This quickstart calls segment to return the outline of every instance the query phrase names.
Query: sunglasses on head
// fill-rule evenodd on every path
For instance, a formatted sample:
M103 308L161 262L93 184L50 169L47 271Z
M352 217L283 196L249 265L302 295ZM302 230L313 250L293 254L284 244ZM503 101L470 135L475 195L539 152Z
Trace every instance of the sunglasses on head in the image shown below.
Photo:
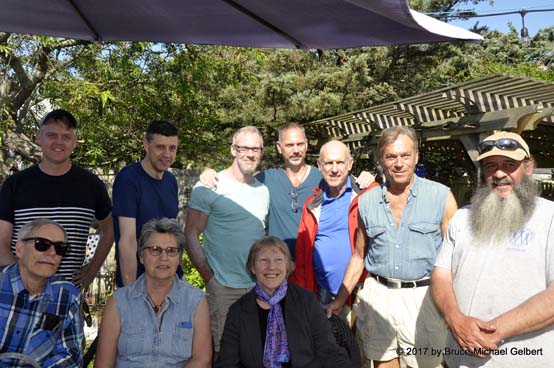
M514 151L518 149L523 149L527 156L529 156L529 153L527 151L517 140L509 138L504 138L493 141L491 140L481 142L478 147L479 151L479 155L491 151L495 147L501 150Z
M298 195L297 189L294 187L292 187L289 193L292 199L291 203L291 207L292 211L296 213L299 210Z
M34 241L34 247L37 251L41 252L45 252L50 249L51 246L54 246L55 252L58 255L62 256L66 253L69 248L69 244L65 242L60 241L58 242L54 242L48 239L40 237L30 237L21 240L24 241Z

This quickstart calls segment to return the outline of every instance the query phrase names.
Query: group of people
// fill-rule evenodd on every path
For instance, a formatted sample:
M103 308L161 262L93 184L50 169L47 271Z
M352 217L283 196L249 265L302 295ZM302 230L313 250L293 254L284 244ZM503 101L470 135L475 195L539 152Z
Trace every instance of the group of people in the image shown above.
M144 136L145 158L119 171L113 187L113 209L104 184L94 175L72 163L69 157L76 145L76 120L68 111L56 110L43 117L36 137L43 153L41 163L7 178L0 191L0 263L5 265L0 274L0 353L11 353L1 366L18 366L17 360L29 357L45 367L73 367L82 364L82 322L79 309L79 290L91 282L116 238L117 289L104 307L95 367L307 367L352 367L352 356L336 342L326 317L336 314L356 332L363 358L377 368L401 367L548 367L554 365L554 251L554 203L541 198L532 177L534 162L528 145L517 133L497 132L484 139L479 146L479 185L469 206L459 209L449 187L414 175L419 156L417 134L408 127L392 127L381 132L378 149L383 178L377 183L367 171L352 177L353 159L346 144L332 139L321 147L317 167L306 164L307 140L303 127L293 122L280 127L276 146L284 161L283 167L256 172L264 151L263 137L255 126L246 126L235 132L230 149L232 164L222 171L205 170L192 191L183 229L175 219L178 211L177 180L168 170L175 160L178 145L177 128L168 121L153 121ZM94 217L100 225L101 239L93 260L82 268L84 240ZM182 280L181 258L185 250L206 285L205 293Z

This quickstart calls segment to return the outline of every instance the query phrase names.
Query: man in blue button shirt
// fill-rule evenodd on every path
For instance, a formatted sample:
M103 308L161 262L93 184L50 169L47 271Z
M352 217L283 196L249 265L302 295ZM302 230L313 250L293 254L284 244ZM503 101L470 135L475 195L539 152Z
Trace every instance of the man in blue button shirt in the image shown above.
M408 367L441 367L442 356L432 353L444 349L446 334L445 325L434 305L428 288L434 263L449 221L457 209L456 201L448 188L441 184L413 175L418 161L417 136L412 129L404 127L393 127L383 131L378 146L380 163L384 171L385 183L361 196L359 200L359 216L360 220L356 243L356 250L349 262L339 295L327 308L328 313L338 313L355 286L364 268L370 273L358 295L359 300L354 307L357 317L357 328L365 358L372 360L375 368L399 367L401 358Z
M80 367L82 363L82 351L83 333L79 307L79 292L76 287L59 276L54 276L68 247L66 231L57 223L48 219L36 219L22 226L19 232L16 247L17 263L5 267L0 273L0 353L5 353L0 359L0 367L10 367L29 366L30 361L42 367Z

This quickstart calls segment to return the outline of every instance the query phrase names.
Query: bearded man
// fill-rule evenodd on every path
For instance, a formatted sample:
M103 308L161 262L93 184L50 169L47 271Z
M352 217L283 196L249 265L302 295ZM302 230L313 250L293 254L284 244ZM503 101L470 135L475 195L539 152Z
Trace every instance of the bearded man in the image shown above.
M554 203L538 197L538 187L531 177L534 166L528 146L521 136L515 133L499 132L486 138L479 146L479 158L482 184L473 197L470 205L459 210L451 221L434 268L431 285L433 297L450 330L446 349L442 352L449 367L554 367L554 225Z

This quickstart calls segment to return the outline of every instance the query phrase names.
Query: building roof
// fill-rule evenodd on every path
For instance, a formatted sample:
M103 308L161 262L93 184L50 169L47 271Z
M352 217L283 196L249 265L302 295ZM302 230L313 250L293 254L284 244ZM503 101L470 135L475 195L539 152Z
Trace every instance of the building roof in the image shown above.
M393 126L410 126L418 130L423 146L427 142L436 141L438 146L450 146L454 137L460 140L472 160L476 159L476 148L479 141L493 130L508 130L522 134L531 147L532 154L552 163L549 167L554 167L553 149L554 145L554 83L525 78L500 75L492 75L400 100L307 123L305 127L311 137L319 137L323 141L333 138L340 139L348 144L353 150L364 151L364 155L374 150L381 130Z

